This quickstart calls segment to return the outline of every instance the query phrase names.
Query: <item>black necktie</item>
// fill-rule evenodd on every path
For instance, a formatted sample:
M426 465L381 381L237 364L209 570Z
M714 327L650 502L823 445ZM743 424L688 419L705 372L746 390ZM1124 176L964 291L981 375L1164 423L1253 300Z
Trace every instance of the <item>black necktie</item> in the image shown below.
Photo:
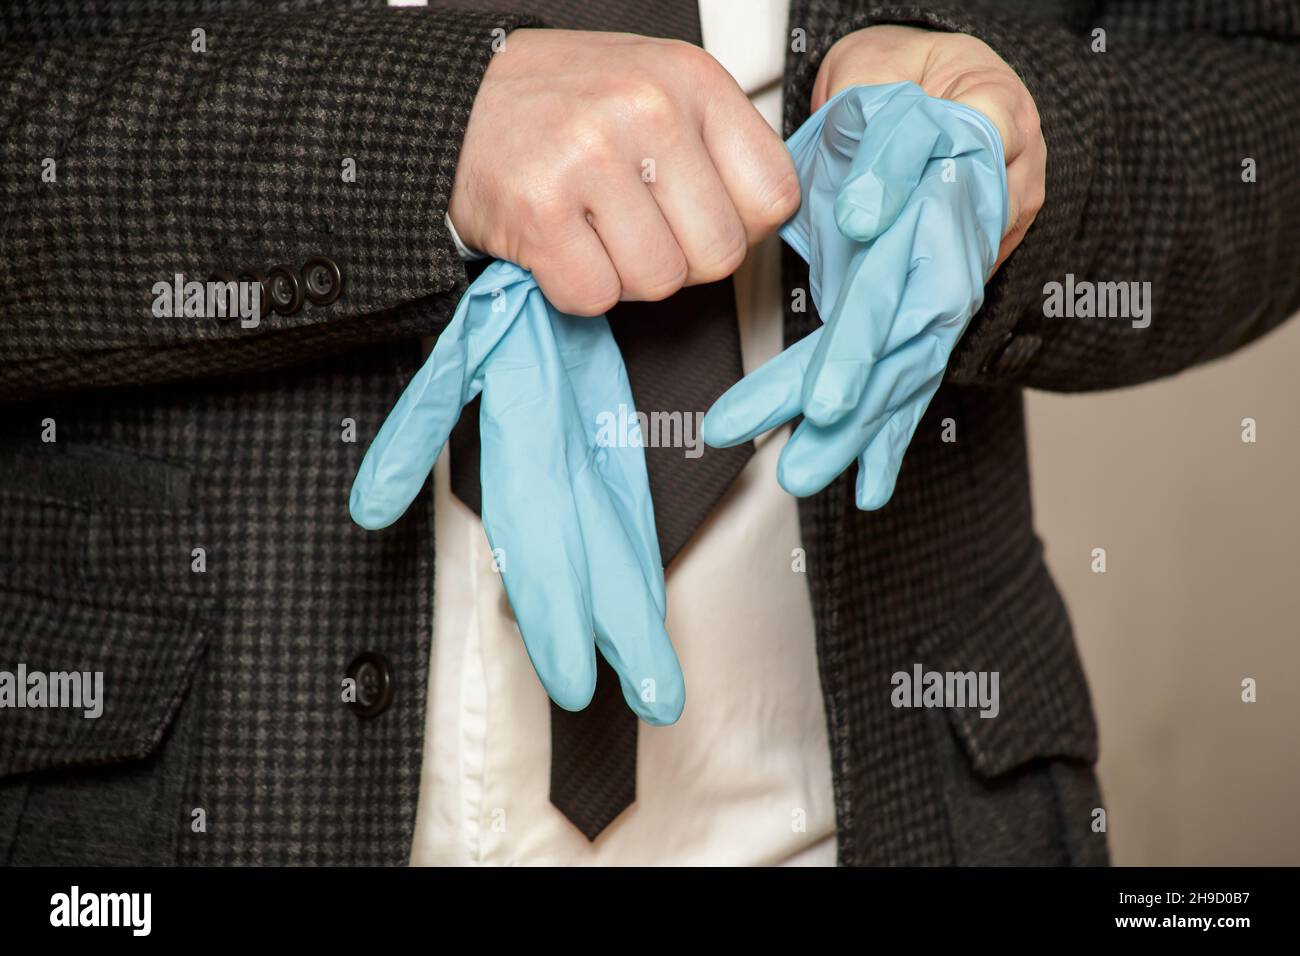
M620 303L608 316L625 361L638 412L679 412L684 416L706 411L717 397L743 374L733 286L730 280L687 288L659 303ZM551 706L551 800L591 841L635 799L637 719L624 702L616 674L598 654L597 687L590 706L578 713ZM705 449L701 456L687 459L684 448L647 447L645 451L661 554L666 567L720 499L753 452L752 444L730 449ZM701 42L697 0L519 0L508 7L534 14L551 26L568 29L613 30ZM451 484L453 492L477 513L480 509L478 403L465 409L451 439ZM507 4L491 0L476 4L462 0L450 5L502 8Z

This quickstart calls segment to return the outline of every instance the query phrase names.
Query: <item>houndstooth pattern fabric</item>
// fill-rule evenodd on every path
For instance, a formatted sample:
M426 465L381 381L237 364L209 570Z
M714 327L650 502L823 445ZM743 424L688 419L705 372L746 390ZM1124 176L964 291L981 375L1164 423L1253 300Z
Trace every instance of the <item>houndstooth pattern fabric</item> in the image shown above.
M441 222L460 140L498 18L334 4L17 2L1 10L0 349L0 664L105 670L106 713L94 727L32 710L0 727L0 858L9 862L402 863L408 859L419 781L433 576L428 495L390 530L370 535L349 524L345 495L361 454L418 361L413 336L440 329L465 277ZM847 864L1105 861L1105 836L1094 832L1096 731L1065 608L1044 567L1032 523L1020 385L1079 390L1141 381L1210 358L1263 333L1300 305L1297 299L1298 6L1295 2L959 3L888 8L850 0L794 0L789 22L808 42L787 61L787 133L802 119L819 60L837 37L873 22L913 23L981 36L1018 71L1037 100L1049 148L1048 201L1023 245L998 274L907 454L892 504L875 514L854 509L851 474L799 504L832 752L840 861ZM298 262L317 253L338 258L346 288L337 304L248 331L149 316L147 285L174 272ZM1069 270L1081 278L1153 282L1152 327L1042 319L1042 285ZM999 671L1002 709L996 720L891 707L892 673L932 669ZM381 651L394 665L394 704L376 719L360 720L339 699L344 668L359 650ZM806 335L816 318L789 311L786 338ZM1092 55L1089 32L1105 26L1110 51ZM208 54L190 54L191 28L207 30ZM806 287L806 273L787 255L786 284ZM338 168L357 156L357 182L344 189ZM43 158L55 159L59 185L40 181ZM1245 156L1258 161L1259 182L1240 181ZM193 548L204 548L206 571L194 572Z
M1013 768L1066 757L1044 775L1056 786L1065 766L1085 767L1097 757L1096 729L1065 608L1045 568L1033 529L1021 395L1015 384L1069 391L1132 384L1211 358L1258 336L1300 308L1300 182L1291 174L1300 145L1300 4L1283 0L1221 4L1174 0L1126 4L977 2L903 6L795 0L789 26L805 30L808 50L787 55L786 134L807 116L807 91L824 54L839 36L879 22L969 33L984 40L1016 70L1036 99L1048 148L1047 202L1021 246L988 285L985 304L960 342L945 382L918 428L889 507L870 514L855 510L852 470L820 495L800 502L834 765L840 859L857 864L944 864L956 860L962 811L939 770L946 741L919 711L889 706L889 675L920 663L937 670L1001 672L1002 713L991 721L949 710L950 729L986 794L1012 789ZM1043 286L1068 272L1097 281L1151 281L1155 313L1147 330L1111 320L1047 320L1042 317ZM1088 827L1097 802L1077 802L1086 785L1061 801L1075 810L1062 824L1056 862L1103 862L1106 841ZM1280 173L1265 188L1240 182L1245 154ZM786 338L791 343L811 331L816 317L786 310ZM787 287L807 287L807 268L787 249L783 263ZM1099 56L1088 49L1093 27L1106 29L1111 51ZM946 422L956 428L956 443L940 441Z
M165 849L179 862L278 864L402 863L409 851L419 779L431 613L432 550L427 497L390 530L372 535L351 524L344 503L367 441L419 359L415 346L353 350L347 357L271 375L113 393L112 401L42 401L17 407L3 419L6 456L22 454L39 476L82 447L114 449L121 484L137 482L141 471L159 458L186 471L191 488L183 501L133 510L107 500L79 501L36 489L42 503L3 508L3 541L35 535L67 541L86 536L92 545L78 548L78 565L94 572L73 575L20 560L5 564L35 579L23 608L51 608L72 600L101 609L98 622L66 622L65 641L112 650L106 663L106 719L137 727L143 722L121 707L140 691L181 696L194 712L193 753L178 761L166 740L159 762L164 774L175 774L179 825ZM367 649L389 658L396 682L393 707L375 719L360 721L342 701L342 679L350 658ZM32 656L45 633L28 630L5 610L4 660ZM95 769L88 750L73 755L81 765L78 788L113 787L121 771L112 765ZM140 625L135 608L167 597L193 620ZM25 785L40 789L47 802L64 797L40 777L18 778L0 792L13 800ZM63 762L36 726L29 739L12 745L43 750L45 767ZM42 446L37 438L46 417L58 423L58 443ZM185 671L169 659L184 652L202 654L200 666ZM192 808L206 812L206 832L190 830ZM206 572L194 573L190 552L204 548ZM356 442L342 441L347 417L359 423ZM105 520L116 520L125 533L96 534ZM160 721L167 712L145 700L150 720ZM118 580L119 568L131 571L134 581ZM153 533L165 521L169 535Z
M333 352L344 327L365 317L365 340L404 339L437 331L406 304L450 292L465 277L444 222L462 134L497 31L519 25L519 16L385 8L382 2L341 4L306 0L266 4L251 0L149 0L80 4L18 0L0 13L6 55L0 65L0 98L7 112L0 148L3 258L0 262L0 347L6 355L5 398L26 392L169 380L180 363L186 375L240 372L246 363L285 365L304 359L300 347ZM293 317L269 316L254 337L238 324L154 316L152 286L177 274L204 280L215 271L300 263L326 249L345 275L343 296L329 308L306 307ZM195 52L195 30L202 30L206 52ZM53 162L54 183L42 181L47 160Z
M1134 385L1224 354L1267 331L1300 307L1300 179L1291 174L1300 155L1300 2L1283 0L1210 3L1187 0L1099 3L972 2L893 6L834 0L797 0L793 18L808 31L808 54L788 57L789 84L795 89L810 84L824 51L843 33L875 23L896 23L966 33L984 40L1019 74L1036 101L1048 149L1047 201L1022 245L989 284L981 315L960 341L948 375L952 382L1024 385L1069 391ZM1044 282L1064 280L1066 271L1093 281L1151 281L1156 318L1145 330L1111 319L1046 320L1042 314ZM998 368L997 354L1011 339L1032 341L1033 356L1013 368ZM787 98L787 127L796 124L806 100ZM1258 182L1242 182L1243 159L1259 164ZM1105 30L1107 52L1092 52L1093 29Z
M30 709L0 735L0 859L16 862L403 864L408 856L419 783L433 583L429 500L382 534L364 533L347 518L347 492L364 450L419 360L415 338L444 326L465 276L443 221L461 138L496 29L511 30L522 18L322 3L159 3L9 4L1 15L5 47L0 72L7 112L0 155L0 341L4 350L0 471L8 495L0 519L0 664L104 670L106 711L98 724ZM153 317L150 288L157 279L301 261L316 254L335 258L345 278L339 301L245 331L236 323ZM342 676L353 655L379 650L394 667L394 706L363 722L342 701ZM159 468L189 489L178 501L152 487ZM42 191L40 158L55 157L59 180ZM79 462L108 449L102 481ZM206 29L208 53L191 52L191 28ZM61 397L73 388L160 384ZM356 159L356 183L342 181L342 159ZM193 572L191 549L205 549L206 571ZM57 425L57 443L41 442L45 420Z

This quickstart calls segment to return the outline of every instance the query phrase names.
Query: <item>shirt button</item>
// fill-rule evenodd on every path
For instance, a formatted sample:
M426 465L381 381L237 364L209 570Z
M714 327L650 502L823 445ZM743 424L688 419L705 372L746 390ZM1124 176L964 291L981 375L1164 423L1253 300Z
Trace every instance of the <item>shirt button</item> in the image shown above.
M391 665L382 654L367 651L357 655L348 666L346 676L355 682L355 699L348 704L357 716L363 718L375 717L387 709L393 699L393 678Z

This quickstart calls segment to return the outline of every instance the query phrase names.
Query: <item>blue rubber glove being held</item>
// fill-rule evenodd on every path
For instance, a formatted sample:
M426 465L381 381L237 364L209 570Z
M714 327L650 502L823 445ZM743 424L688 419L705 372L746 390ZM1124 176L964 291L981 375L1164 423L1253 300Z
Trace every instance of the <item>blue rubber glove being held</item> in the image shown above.
M856 503L864 511L882 507L891 497L905 451L943 376L951 351L980 304L1007 224L1007 178L1001 138L991 121L968 106L928 96L911 82L846 88L822 106L788 141L804 192L802 206L780 234L810 265L811 296L824 325L731 387L711 408L702 424L704 441L718 448L742 443L801 414L804 419L781 452L777 480L791 495L806 496L822 490L857 459Z
M598 442L600 412L634 404L625 368L606 319L564 315L549 305L529 272L513 264L497 260L471 284L427 360L404 391L369 448L355 478L349 505L355 522L368 530L386 527L403 514L423 485L464 406L480 394L482 520L532 664L552 700L567 710L582 710L595 691L597 647L618 675L627 705L645 721L658 725L676 722L684 705L684 678L665 628L665 587L643 449L635 439L615 448Z

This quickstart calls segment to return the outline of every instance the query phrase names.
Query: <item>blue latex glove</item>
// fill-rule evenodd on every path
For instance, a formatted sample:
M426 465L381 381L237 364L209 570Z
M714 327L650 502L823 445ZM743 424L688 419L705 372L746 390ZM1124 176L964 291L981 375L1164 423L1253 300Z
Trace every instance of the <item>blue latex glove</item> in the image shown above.
M803 497L822 490L858 458L856 505L864 511L881 507L890 499L905 450L941 380L952 349L983 300L984 285L993 268L1008 214L1005 160L1000 136L992 122L965 105L929 97L914 83L850 87L827 102L788 140L804 195L800 210L781 230L782 237L810 264L811 295L824 325L733 386L712 406L703 423L703 439L717 448L740 444L799 415L805 416L780 455L777 480L789 493Z
M590 702L595 685L594 643L619 676L626 702L642 719L659 726L678 719L684 703L684 678L664 626L665 588L643 449L634 439L625 447L604 447L597 442L599 414L634 404L625 368L605 318L573 317L551 308L529 272L513 264L497 260L470 286L428 359L405 389L365 455L349 498L353 521L367 529L383 528L399 518L419 492L464 406L480 393L482 519L532 664L551 698L564 709L581 710Z

